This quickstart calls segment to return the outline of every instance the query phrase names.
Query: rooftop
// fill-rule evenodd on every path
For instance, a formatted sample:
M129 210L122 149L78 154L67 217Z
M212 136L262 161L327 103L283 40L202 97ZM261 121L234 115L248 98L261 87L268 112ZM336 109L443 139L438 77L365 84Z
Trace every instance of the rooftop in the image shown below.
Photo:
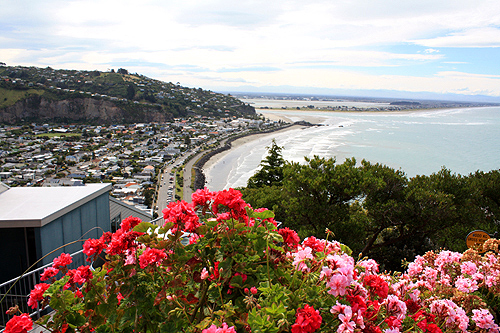
M111 183L100 184L88 184L84 186L42 187L14 187L0 193L0 228L31 227L41 227L47 224L77 207L111 190Z

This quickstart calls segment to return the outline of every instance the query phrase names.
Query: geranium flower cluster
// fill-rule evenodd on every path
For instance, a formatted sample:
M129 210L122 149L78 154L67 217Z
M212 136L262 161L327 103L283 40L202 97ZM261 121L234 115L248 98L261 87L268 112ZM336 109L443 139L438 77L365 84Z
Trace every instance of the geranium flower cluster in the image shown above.
M194 192L191 204L184 201L172 203L163 211L165 224L159 227L132 217L125 219L117 231L104 233L100 238L86 240L82 247L90 262L100 257L105 259L104 266L92 270L89 266L67 269L72 257L63 253L40 275L43 283L37 284L30 294L28 305L33 307L50 305L56 312L39 320L40 325L52 332L61 332L69 329L83 332L100 331L148 331L204 333L227 333L261 331L302 333L325 332L351 333L446 332L499 332L492 307L486 302L500 294L500 258L497 244L486 244L491 250L483 256L471 250L462 254L448 251L430 252L416 258L403 274L380 273L378 264L372 259L354 260L348 247L336 241L308 237L301 242L296 232L288 228L277 229L273 213L266 209L254 209L243 200L240 192L233 189L215 192L204 189ZM5 332L25 332L33 325L29 316L24 314L11 318ZM180 240L188 233L189 243Z

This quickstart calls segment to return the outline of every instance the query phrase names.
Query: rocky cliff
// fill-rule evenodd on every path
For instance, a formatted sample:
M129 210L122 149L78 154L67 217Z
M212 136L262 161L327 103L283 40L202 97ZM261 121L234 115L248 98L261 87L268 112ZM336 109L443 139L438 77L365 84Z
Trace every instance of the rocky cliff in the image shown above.
M16 123L33 121L40 122L81 122L105 124L120 123L143 122L164 122L173 118L172 114L160 107L156 107L152 105L133 105L101 99L89 98L76 98L60 100L50 100L40 96L32 96L28 98L20 101L6 108L0 109L0 123L12 124Z

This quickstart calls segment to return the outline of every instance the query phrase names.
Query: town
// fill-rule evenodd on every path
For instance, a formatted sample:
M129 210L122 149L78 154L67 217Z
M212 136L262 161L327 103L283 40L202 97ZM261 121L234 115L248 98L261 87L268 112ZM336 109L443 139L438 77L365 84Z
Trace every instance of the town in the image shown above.
M270 121L231 117L218 119L204 116L195 116L187 119L176 119L170 123L144 123L106 126L33 124L29 125L0 127L0 175L1 181L11 187L22 186L78 186L90 183L108 182L113 184L111 196L136 208L144 211L155 217L160 213L154 203L158 195L157 190L163 177L161 171L168 167L173 172L168 180L169 185L167 199L173 201L183 198L183 181L184 165L196 156L197 159L218 146L221 141L227 138L270 129L282 124Z

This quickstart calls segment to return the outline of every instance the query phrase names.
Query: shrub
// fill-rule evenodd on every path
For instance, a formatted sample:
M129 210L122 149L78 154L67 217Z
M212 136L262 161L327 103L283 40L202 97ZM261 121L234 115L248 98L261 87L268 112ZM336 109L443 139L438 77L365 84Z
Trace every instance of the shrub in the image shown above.
M354 259L349 248L335 241L309 237L301 242L295 231L287 228L278 230L271 211L264 209L253 209L241 199L241 193L232 189L216 192L205 189L194 192L192 204L182 201L171 203L163 212L166 225L159 227L132 217L125 219L115 233L106 232L98 239L89 239L82 245L89 262L105 255L105 265L93 271L87 265L69 271L66 267L70 260L65 253L54 260L54 265L42 274L43 283L36 286L29 300L31 306L51 307L56 312L36 322L52 332L204 332L357 332L499 332L486 300L486 294L499 295L500 265L497 240L491 240L486 245L491 251L482 256L472 249L463 254L446 251L427 253L409 264L406 273L380 273L376 262L370 259ZM30 328L23 313L22 324L18 315L7 326L6 332L22 332Z

